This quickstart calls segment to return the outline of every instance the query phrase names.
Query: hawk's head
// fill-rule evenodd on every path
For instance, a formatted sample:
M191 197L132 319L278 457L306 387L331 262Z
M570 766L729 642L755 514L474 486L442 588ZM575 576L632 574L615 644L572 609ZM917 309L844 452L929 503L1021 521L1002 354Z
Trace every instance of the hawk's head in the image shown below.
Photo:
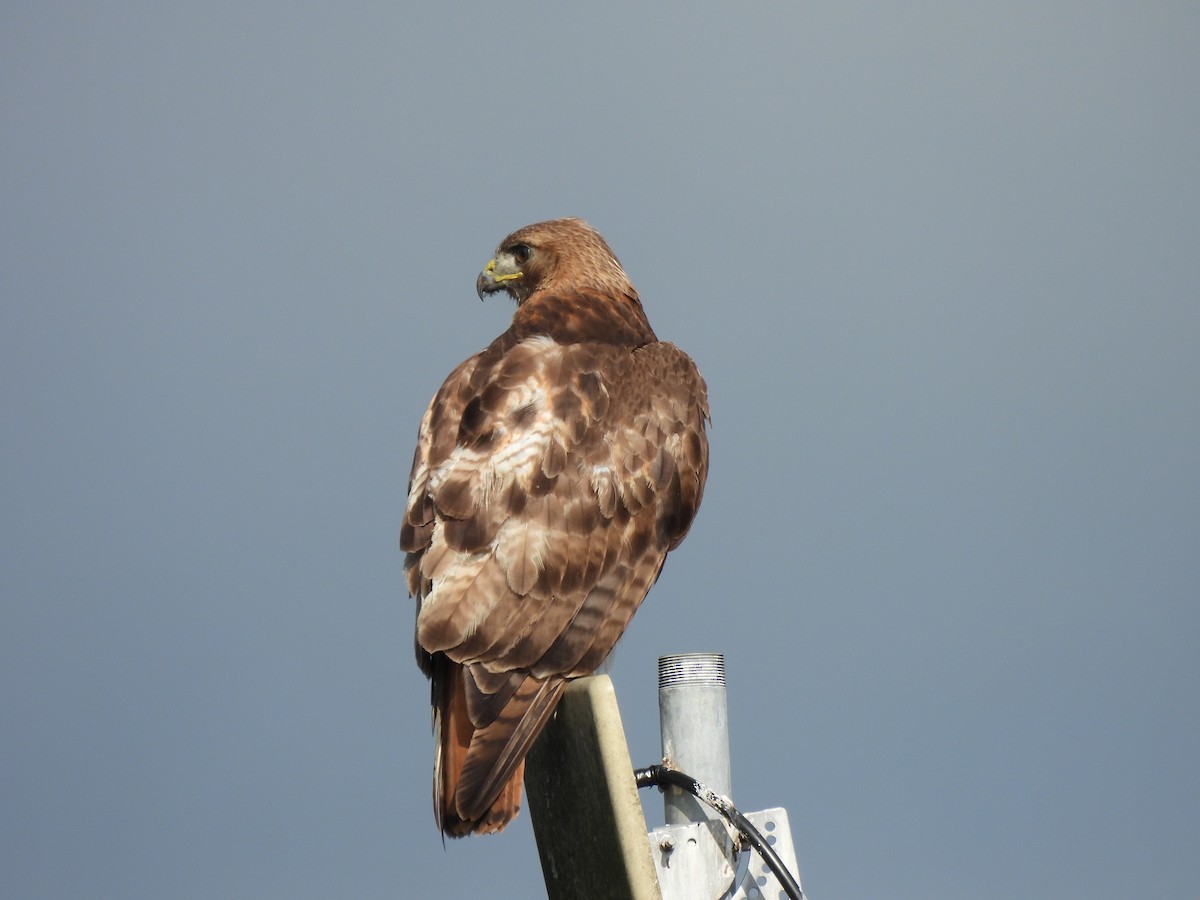
M632 287L618 260L602 237L580 218L564 218L529 225L512 233L501 242L494 256L477 278L476 286L479 297L505 290L519 305L538 290L566 286L618 293L632 293Z

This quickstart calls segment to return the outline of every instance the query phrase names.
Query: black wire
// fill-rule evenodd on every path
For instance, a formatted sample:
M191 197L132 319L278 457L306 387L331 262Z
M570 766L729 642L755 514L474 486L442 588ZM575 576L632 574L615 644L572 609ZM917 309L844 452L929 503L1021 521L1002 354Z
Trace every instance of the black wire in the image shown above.
M712 791L696 779L666 765L655 765L633 771L638 789L653 786L672 785L687 791L712 808L744 836L763 859L782 886L787 896L793 900L804 900L802 889L773 848L752 823L725 798Z

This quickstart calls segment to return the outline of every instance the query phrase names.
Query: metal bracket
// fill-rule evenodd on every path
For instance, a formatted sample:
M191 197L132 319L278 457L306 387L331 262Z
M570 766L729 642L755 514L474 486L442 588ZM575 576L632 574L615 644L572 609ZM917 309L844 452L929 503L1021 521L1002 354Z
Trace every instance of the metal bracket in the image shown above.
M735 873L733 865L739 855L729 831L721 822L708 821L679 825L663 826L650 831L648 836L663 900L774 900L786 897L782 886L760 856L748 847L743 852L747 853L746 868L740 881L734 886ZM799 880L799 872L787 814L783 807L745 814L746 818L766 837L789 871Z
M720 900L728 895L735 879L735 871L731 863L736 857L732 837L723 823L711 820L677 825L662 826L649 832L649 841L663 900Z
M774 808L746 814L746 818L764 835L791 874L800 882L799 871L786 810L782 808ZM752 850L747 849L749 856L745 873L729 900L773 900L786 897L782 886L761 857Z

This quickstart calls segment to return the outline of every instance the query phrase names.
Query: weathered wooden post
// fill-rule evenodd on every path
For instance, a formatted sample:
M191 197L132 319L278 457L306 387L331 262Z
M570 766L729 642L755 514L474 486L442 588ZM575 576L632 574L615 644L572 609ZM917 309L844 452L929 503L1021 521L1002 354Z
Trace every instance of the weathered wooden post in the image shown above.
M574 680L565 690L557 710L528 755L525 782L530 813L539 850L549 900L662 900L646 834L647 830L613 687L607 675Z

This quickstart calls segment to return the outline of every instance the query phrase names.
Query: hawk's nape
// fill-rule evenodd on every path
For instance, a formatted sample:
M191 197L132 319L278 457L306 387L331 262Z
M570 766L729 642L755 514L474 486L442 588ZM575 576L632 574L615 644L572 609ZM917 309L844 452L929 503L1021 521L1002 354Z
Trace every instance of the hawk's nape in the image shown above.
M438 827L451 836L499 831L518 813L525 755L553 711L567 680L589 674L607 657L663 567L666 554L685 538L701 502L708 466L706 385L692 360L674 345L657 340L631 282L603 238L580 219L560 219L528 226L506 237L477 280L479 296L504 291L518 302L511 326L485 349L456 367L433 398L420 426L400 540L410 593L417 598L416 647L419 664L431 680L437 743L434 792Z

